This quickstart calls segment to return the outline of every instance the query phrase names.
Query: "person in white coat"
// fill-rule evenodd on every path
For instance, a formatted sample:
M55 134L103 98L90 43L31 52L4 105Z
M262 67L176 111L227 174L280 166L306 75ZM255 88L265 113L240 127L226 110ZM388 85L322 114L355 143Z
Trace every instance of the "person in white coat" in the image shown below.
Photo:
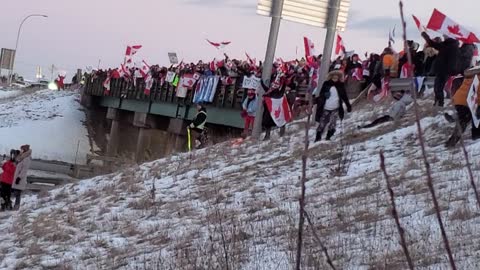
M32 150L31 150L29 145L21 145L21 151L20 155L18 155L16 159L17 165L15 173L14 182L12 186L12 192L15 198L14 210L18 210L20 206L21 200L21 196L22 192L26 189L27 183L27 173L30 167L31 161Z

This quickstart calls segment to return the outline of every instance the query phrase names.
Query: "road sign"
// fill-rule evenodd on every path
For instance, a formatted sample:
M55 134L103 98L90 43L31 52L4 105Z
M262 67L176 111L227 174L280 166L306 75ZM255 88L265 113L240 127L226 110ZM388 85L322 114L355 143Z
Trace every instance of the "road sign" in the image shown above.
M314 26L323 28L327 27L328 14L329 10L329 0L284 0L282 19L290 21ZM346 29L348 14L350 6L350 0L341 0L337 26L337 30L342 31ZM259 0L257 7L257 14L272 17L272 2L277 0Z
M0 69L3 69L12 70L15 56L15 50L2 48L1 50L0 59Z

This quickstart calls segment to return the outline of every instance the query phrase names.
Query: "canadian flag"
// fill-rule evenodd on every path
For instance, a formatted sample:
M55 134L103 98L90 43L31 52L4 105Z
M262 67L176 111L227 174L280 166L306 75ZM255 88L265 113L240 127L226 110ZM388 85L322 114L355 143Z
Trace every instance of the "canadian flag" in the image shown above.
M346 49L344 45L343 40L341 36L337 34L337 38L335 52L336 55L341 55L345 54Z
M357 81L362 81L363 79L363 69L361 68L356 68L354 69L353 70L352 75L351 75L353 79L355 79Z
M256 64L256 59L254 58L252 59L249 55L248 53L245 53L247 58L250 65L255 66Z
M316 55L315 50L315 46L313 42L309 38L305 37L304 36L304 40L305 54L306 58L310 58L308 57Z
M480 43L480 41L474 33L466 29L458 24L436 9L434 9L433 13L427 26L427 28L436 31L467 44Z
M386 80L385 78L381 80L382 85L382 89L377 89L374 84L371 85L367 95L368 99L376 103L378 103L384 100L388 95L390 87L390 82L388 78Z
M402 66L401 71L400 78L410 78L414 76L413 70L414 70L413 66L412 66L408 63L406 63Z
M414 15L412 15L414 21L417 27L420 32L424 32L425 30L425 26L423 26L418 18Z
M118 68L118 70L120 77L131 77L131 75L130 70L125 66L127 65L121 64L120 68Z
M144 94L148 96L149 94L150 96L151 89L153 85L153 80L154 82L153 78L150 73L148 73L145 79L145 85Z
M195 77L194 79L194 74L184 74L180 82L182 86L188 88L188 89L192 89L196 81Z
M207 39L207 42L213 46L218 49L222 49L231 43L230 41L225 41L217 43L218 42L213 42Z
M140 70L139 70L141 74L145 79L148 73L149 73L150 67L146 62L145 60L142 60L142 66Z
M103 85L103 86L105 90L104 92L105 94L109 94L110 93L111 85L111 79L109 75L104 82Z
M126 52L125 55L127 56L131 56L135 55L138 51L138 50L142 48L142 45L134 45L132 46L127 46Z
M292 114L287 100L285 96L281 98L277 99L269 97L264 97L264 100L266 104L268 110L273 120L278 127L281 127L292 120Z

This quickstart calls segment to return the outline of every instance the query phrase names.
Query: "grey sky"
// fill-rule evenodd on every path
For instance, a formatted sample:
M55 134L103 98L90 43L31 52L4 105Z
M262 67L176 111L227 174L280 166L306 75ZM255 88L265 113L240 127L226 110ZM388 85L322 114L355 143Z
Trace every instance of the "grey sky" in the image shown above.
M167 52L173 51L187 61L210 60L219 55L218 51L204 41L206 37L214 41L230 40L232 44L226 48L227 53L235 57L244 57L245 51L260 60L264 57L270 19L255 14L256 0L89 0L76 1L66 0L19 0L2 2L2 16L0 16L0 47L14 48L16 32L22 18L31 13L46 13L50 18L32 18L24 24L17 60L17 70L28 78L33 78L36 66L43 66L44 73L48 74L48 66L53 64L62 70L67 70L70 76L77 67L96 66L101 58L101 67L118 66L123 60L123 54L127 44L140 44L144 46L138 56L150 63L168 64ZM366 51L380 51L386 46L389 28L397 25L397 47L400 48L400 26L397 0L351 0L351 10L347 31L342 34L348 50L353 49L362 54ZM409 36L419 39L418 31L413 27L410 14L414 13L426 24L434 6L463 25L476 32L480 29L475 20L479 5L478 0L439 1L435 0L405 0L406 13L408 14ZM298 57L303 54L303 36L308 36L320 47L325 34L324 30L289 22L282 22L277 54L285 59L295 58L298 46Z

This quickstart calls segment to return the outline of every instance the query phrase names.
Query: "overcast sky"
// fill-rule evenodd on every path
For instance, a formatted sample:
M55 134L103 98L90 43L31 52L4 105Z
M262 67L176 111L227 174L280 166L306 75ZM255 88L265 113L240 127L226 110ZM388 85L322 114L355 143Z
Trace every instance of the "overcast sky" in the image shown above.
M32 13L47 14L48 18L31 18L24 24L17 56L17 71L28 78L33 78L36 66L42 66L45 74L50 74L47 68L53 64L61 70L66 70L70 78L76 68L96 67L101 58L100 68L117 66L122 62L125 48L128 44L140 44L144 46L138 57L152 64L168 64L167 52L178 52L179 58L187 61L210 60L219 55L218 51L206 42L206 37L215 42L227 40L233 42L226 49L227 53L235 57L244 57L245 51L258 59L264 58L270 22L269 18L256 15L256 0L86 0L79 1L63 0L18 0L14 1L2 1L2 14L0 18L0 47L13 48L19 23L23 17ZM351 0L350 16L346 32L342 33L347 49L362 54L366 52L380 52L387 44L389 29L397 26L397 47L401 47L398 0ZM480 29L476 19L480 4L479 0L404 0L409 28L408 35L418 40L419 36L418 31L412 26L411 13L415 14L426 24L434 7L436 7L461 24L478 33ZM286 59L296 58L297 48L299 58L303 53L303 36L309 37L322 49L325 30L294 23L282 21L276 56Z

